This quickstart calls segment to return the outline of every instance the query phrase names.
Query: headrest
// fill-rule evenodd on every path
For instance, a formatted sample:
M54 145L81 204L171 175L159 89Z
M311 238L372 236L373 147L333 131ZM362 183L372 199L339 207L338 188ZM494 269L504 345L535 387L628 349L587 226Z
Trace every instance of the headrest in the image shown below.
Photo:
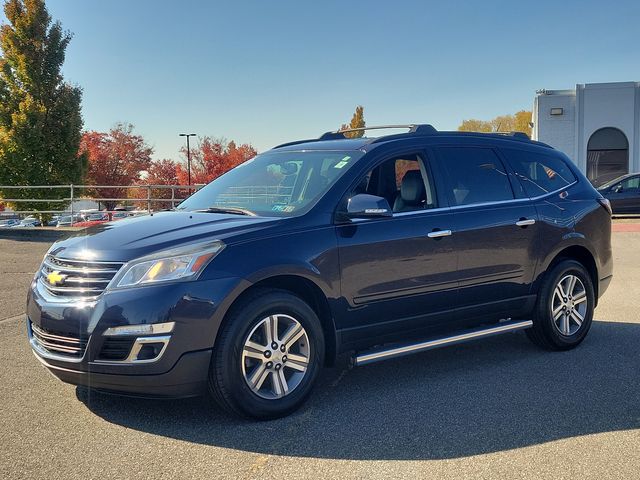
M406 203L414 205L421 203L425 198L425 189L423 180L420 171L416 170L411 170L406 172L402 180L401 187L401 198Z

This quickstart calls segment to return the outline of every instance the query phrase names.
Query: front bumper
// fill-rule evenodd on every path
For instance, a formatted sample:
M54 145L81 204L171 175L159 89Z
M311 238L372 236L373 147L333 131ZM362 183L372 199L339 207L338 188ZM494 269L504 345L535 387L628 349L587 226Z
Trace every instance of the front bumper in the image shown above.
M187 353L181 357L171 370L163 374L149 375L131 375L98 373L76 370L51 364L34 352L37 359L55 376L64 382L83 386L108 393L123 395L163 398L180 398L200 395L206 392L207 384L207 374L211 357L211 350Z
M34 354L55 376L66 382L115 393L164 397L192 396L203 392L205 388L212 348L225 311L236 290L246 287L243 280L236 278L219 278L210 280L185 282L104 292L96 301L89 303L53 302L39 291L37 282L32 283L27 302L27 330ZM105 359L104 355L110 338L102 334L109 328L132 325L167 323L175 324L165 349L155 360L142 362L124 362ZM82 350L74 355L60 355L58 351L43 348L33 338L34 328L47 333L81 340Z

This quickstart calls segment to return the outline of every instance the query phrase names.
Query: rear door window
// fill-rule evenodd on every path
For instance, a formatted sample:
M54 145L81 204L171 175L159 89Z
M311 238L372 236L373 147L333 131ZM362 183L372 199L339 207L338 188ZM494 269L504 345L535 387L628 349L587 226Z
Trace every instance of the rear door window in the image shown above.
M534 197L546 194L563 188L576 181L576 178L566 163L560 157L521 150L511 149L504 148L503 152L512 166L516 174L520 180L526 192L530 197Z
M442 147L438 149L446 175L449 200L452 205L469 205L500 201L514 200L514 194L508 177L508 173L504 165L494 150L490 148L474 147Z

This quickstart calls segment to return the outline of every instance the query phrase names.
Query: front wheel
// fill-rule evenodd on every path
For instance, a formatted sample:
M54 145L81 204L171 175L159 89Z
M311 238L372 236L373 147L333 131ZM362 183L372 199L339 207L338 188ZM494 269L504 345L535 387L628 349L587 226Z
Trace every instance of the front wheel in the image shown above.
M550 350L567 350L575 347L584 340L591 326L595 305L595 296L593 283L589 274L581 263L571 260L563 260L547 273L540 290L535 314L533 327L527 331L527 335L535 344Z
M324 351L324 339L319 319L313 310L300 298L288 292L272 289L262 289L241 300L230 312L214 349L209 375L209 389L215 400L225 409L241 416L262 419L277 418L291 413L301 405L310 393L323 363Z

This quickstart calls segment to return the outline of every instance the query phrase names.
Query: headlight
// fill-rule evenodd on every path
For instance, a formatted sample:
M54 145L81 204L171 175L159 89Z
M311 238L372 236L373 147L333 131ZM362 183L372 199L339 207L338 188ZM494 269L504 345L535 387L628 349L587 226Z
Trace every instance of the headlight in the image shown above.
M116 276L111 283L110 289L144 285L172 281L196 279L208 264L225 246L220 240L206 243L195 244L162 251L128 262Z

